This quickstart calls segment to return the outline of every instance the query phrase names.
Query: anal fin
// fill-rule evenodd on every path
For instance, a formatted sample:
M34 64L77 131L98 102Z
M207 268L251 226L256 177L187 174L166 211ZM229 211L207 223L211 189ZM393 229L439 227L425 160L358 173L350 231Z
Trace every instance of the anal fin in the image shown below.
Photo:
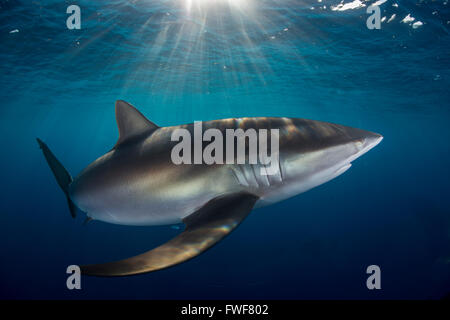
M218 242L236 228L251 211L259 198L249 193L236 193L216 198L210 201L197 211L183 220L186 225L185 230L177 236L164 244L154 249L142 254L123 260L101 264L87 265L81 267L82 274L86 275L101 276L125 276L145 273L162 269L181 263L194 257L200 254Z

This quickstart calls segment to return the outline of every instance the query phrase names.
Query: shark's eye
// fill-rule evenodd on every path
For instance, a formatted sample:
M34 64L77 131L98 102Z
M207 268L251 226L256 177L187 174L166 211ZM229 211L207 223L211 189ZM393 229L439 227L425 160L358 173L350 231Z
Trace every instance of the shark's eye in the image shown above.
M354 142L357 148L359 149L363 148L365 140L366 139L363 138L359 139Z

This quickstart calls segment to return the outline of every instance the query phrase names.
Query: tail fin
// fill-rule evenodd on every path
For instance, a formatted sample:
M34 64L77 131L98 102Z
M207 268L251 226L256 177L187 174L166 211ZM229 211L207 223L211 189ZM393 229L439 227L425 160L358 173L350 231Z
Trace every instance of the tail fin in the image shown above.
M37 137L37 142L42 150L48 164L54 175L56 179L58 184L66 195L70 212L72 217L75 218L76 214L76 208L74 204L71 200L69 196L69 185L73 180L71 176L59 161L53 154L45 143Z

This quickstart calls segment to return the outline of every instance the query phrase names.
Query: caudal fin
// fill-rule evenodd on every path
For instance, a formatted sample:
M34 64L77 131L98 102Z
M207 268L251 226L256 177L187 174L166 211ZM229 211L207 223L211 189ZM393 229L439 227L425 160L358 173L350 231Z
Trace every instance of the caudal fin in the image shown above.
M63 166L50 150L46 144L41 140L38 137L37 140L39 146L42 150L46 160L56 179L58 184L61 188L65 194L67 199L70 212L72 217L75 218L76 214L76 208L74 204L71 200L69 196L69 186L73 179L66 169Z

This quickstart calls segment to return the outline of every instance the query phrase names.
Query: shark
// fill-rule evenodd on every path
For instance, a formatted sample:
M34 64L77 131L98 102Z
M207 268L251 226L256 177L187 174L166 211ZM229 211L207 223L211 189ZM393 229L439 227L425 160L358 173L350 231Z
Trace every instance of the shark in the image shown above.
M81 274L93 276L129 276L164 269L181 263L200 255L233 231L255 208L269 205L302 193L336 178L349 169L353 161L377 145L383 138L380 134L351 127L326 122L296 118L256 117L223 119L203 122L204 128L213 128L223 132L228 129L279 129L278 168L273 175L264 175L261 169L264 164L235 163L191 164L175 164L171 159L171 151L176 143L171 137L174 130L182 128L194 133L194 123L175 126L161 127L150 121L132 105L119 99L114 106L119 134L117 142L111 150L90 164L74 179L42 140L37 139L40 148L56 180L66 197L72 218L79 211L86 213L88 220L97 220L114 224L140 226L185 224L184 229L171 240L149 251L126 259L104 263L80 265Z

